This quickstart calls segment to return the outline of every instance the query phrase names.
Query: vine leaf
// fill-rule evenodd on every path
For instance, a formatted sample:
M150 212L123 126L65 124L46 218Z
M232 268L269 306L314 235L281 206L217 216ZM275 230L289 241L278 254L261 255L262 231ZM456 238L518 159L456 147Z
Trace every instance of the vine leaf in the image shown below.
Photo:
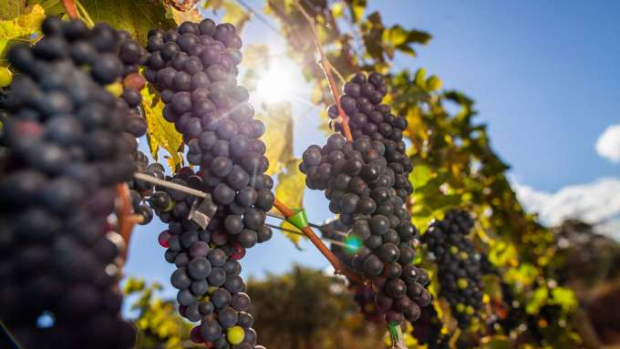
M174 20L167 16L167 8L162 1L112 0L82 0L82 4L95 22L104 22L116 29L128 31L134 39L144 45L146 43L148 31L153 28L159 28L165 30L175 26Z
M27 8L24 13L15 18L8 20L0 20L0 57L4 56L4 52L11 41L18 40L29 42L32 34L37 33L41 23L45 17L45 11L38 3L32 6Z
M174 171L177 165L182 164L182 158L178 151L182 144L183 140L181 134L177 132L173 124L166 121L163 117L163 110L164 104L148 86L142 90L143 101L142 106L144 111L144 115L148 125L147 140L150 151L155 161L158 161L158 153L159 147L163 148L170 154L169 161L170 168Z
M201 14L194 8L186 11L182 11L177 9L172 6L168 6L168 17L172 17L176 24L180 25L182 23L187 21L196 23L200 22L203 18Z
M224 14L222 18L222 23L230 23L236 26L238 32L242 32L246 23L250 20L251 17L249 13L236 3L232 1L220 0L207 0L204 5L204 9L212 9L213 13L217 14L220 9L224 9Z
M303 198L305 187L305 177L299 170L299 165L302 161L298 159L291 159L286 166L286 172L281 173L278 177L278 184L275 191L275 194L278 199L289 207L296 208L301 208L303 205ZM294 243L297 248L300 249L299 244L302 235L289 233L284 231L281 232ZM282 221L281 228L288 229L299 231L300 230L287 221Z
M23 15L27 11L27 7L28 1L24 0L4 0L0 2L0 20L7 20L15 18Z
M258 115L259 119L263 121L266 125L267 130L262 139L266 146L267 151L265 155L268 159L270 164L266 174L273 175L279 173L290 162L293 157L293 123L290 103L278 103L266 105L266 115Z

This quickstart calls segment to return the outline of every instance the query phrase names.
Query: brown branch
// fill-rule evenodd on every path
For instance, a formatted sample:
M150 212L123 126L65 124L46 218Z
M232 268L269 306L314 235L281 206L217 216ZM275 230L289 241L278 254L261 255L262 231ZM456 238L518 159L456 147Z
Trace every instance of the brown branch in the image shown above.
M117 185L117 197L119 204L117 207L116 213L118 221L119 232L125 242L125 249L123 257L126 261L131 235L134 227L139 221L132 213L132 208L128 185L126 183Z
M353 281L364 284L368 284L360 275L354 272L344 265L338 257L334 255L309 226L307 226L301 229L304 234L315 246L331 264L335 268L335 273L344 275ZM275 208L283 215L287 218L289 218L295 214L290 208L276 198L275 197L274 204Z
M326 55L320 42L320 41L314 20L301 5L299 1L295 1L295 4L306 19L313 34L313 40L320 56L319 62L324 71L326 77L328 81L335 103L337 107L339 116L342 122L343 132L348 141L352 143L353 139L349 124L349 119L342 108L340 101L340 97L336 83L332 73L333 68Z
M76 19L78 18L78 14L76 6L73 0L62 0L62 4L67 13L72 19Z

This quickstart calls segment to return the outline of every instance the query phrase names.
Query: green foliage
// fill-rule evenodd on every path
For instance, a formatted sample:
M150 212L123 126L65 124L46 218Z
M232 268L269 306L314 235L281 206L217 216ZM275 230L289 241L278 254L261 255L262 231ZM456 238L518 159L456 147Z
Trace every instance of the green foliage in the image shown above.
M198 347L193 345L189 340L189 333L191 326L188 322L181 318L176 309L175 301L169 299L165 300L156 296L156 293L162 290L162 286L158 283L154 283L147 285L143 279L135 278L131 277L126 281L123 291L126 296L135 299L131 305L131 310L138 313L135 324L140 331L140 336L136 347L146 349L174 349Z

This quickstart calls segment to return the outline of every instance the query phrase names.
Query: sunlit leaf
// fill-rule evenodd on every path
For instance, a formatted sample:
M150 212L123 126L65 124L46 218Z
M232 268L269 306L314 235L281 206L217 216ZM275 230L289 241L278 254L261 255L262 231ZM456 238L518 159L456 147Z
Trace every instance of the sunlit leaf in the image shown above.
M223 6L225 13L221 21L225 23L230 23L235 25L238 33L242 32L244 28L246 23L250 20L250 13L245 11L242 7L235 2L230 1L226 1Z
M217 12L223 5L225 1L226 0L206 0L203 6L204 9L211 9L215 12Z
M425 185L433 176L432 170L428 166L421 164L417 164L419 165L415 165L413 171L410 173L409 178L414 187L417 188Z
M303 204L303 199L305 187L305 177L298 169L301 160L293 159L286 164L286 172L281 173L278 177L278 183L275 192L276 198L291 208L302 208ZM282 231L282 233L294 243L297 248L301 237L301 235ZM298 231L298 229L288 222L284 221L281 225L283 228Z
M578 305L578 301L573 291L569 289L562 287L556 287L551 291L552 295L552 299L550 303L558 305L562 307L564 311L570 311Z
M36 4L27 8L16 18L4 20L0 20L0 57L3 57L9 42L14 40L29 43L31 35L38 32L41 23L45 16L45 10L38 4Z
M418 69L415 75L415 79L414 79L417 86L419 86L423 88L425 88L426 84L425 77L426 79L426 70L425 68L422 68Z
M338 18L342 17L344 13L344 4L340 2L336 2L338 3L334 3L331 7L331 9L333 17L337 19Z
M135 40L145 45L149 30L156 28L165 30L174 27L175 23L173 19L167 16L167 8L162 1L111 0L80 0L86 10L95 22L104 22L117 29L127 30Z
M173 172L177 165L182 164L183 160L178 151L183 142L182 135L176 131L173 123L170 123L163 118L163 112L164 104L148 86L142 90L143 101L142 105L147 123L148 127L147 135L147 139L152 156L157 162L159 146L163 148L169 153L168 163Z
M269 160L269 167L265 174L273 175L280 172L292 158L293 154L293 122L290 102L286 102L270 104L266 106L266 115L258 115L258 118L264 122L266 126L266 132L261 138L265 144L267 150L265 155Z
M429 91L434 91L439 90L442 86L443 83L441 79L434 75L431 75L426 82L426 85Z
M180 24L187 21L191 22L196 23L200 22L203 18L201 14L195 8L185 11L181 11L171 6L168 7L169 14L174 20L176 24Z
M0 3L0 20L9 20L14 19L23 15L28 12L27 4L28 6L28 1L20 0L2 0Z
M526 312L529 314L534 314L538 313L539 309L546 303L549 296L548 291L546 287L540 287L534 292L533 296L530 300L526 305Z
M363 18L364 14L367 4L367 0L349 0L347 1L351 14L351 16L354 22L358 22Z

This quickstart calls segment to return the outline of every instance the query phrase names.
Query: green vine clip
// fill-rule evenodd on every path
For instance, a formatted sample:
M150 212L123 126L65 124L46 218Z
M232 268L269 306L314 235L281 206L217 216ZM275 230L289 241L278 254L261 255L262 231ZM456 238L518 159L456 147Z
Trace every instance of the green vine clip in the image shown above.
M299 208L293 208L292 211L296 213L290 217L286 220L300 230L304 228L308 227L308 221L305 209Z

